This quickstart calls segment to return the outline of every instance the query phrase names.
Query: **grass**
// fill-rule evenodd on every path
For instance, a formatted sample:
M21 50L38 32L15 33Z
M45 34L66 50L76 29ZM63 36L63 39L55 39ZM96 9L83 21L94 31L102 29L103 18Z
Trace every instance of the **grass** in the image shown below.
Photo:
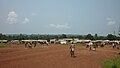
M81 46L86 46L86 44L84 43L78 43L74 45Z
M0 47L4 47L8 46L8 44L2 43L0 43Z
M103 62L103 68L120 68L120 58L117 58L113 59L107 60Z

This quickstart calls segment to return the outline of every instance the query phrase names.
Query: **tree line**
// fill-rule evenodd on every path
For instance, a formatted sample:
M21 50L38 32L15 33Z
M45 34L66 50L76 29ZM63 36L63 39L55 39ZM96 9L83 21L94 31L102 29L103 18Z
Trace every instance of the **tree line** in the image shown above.
M120 37L118 36L114 36L116 35L109 34L106 36L98 36L97 34L93 35L89 34L85 35L69 35L65 34L55 35L47 35L33 34L30 35L22 34L10 35L0 34L0 40L29 40L27 39L31 40L35 40L42 39L50 41L48 40L52 39L56 39L59 40L57 39L70 38L76 38L81 39L85 39L89 40L87 39L92 40L120 40Z

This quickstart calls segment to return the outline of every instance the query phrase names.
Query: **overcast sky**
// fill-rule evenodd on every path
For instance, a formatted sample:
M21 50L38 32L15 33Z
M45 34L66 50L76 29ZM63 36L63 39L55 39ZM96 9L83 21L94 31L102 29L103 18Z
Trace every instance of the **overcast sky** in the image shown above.
M15 33L20 34L18 33L27 34L37 34L35 33L44 34L77 34L84 35L89 34L89 33L94 35L96 33L99 35L106 35L110 33L114 34L113 33L115 30L117 35L118 30L118 26L120 23L120 0L0 0L0 32L2 33L9 34L13 34Z

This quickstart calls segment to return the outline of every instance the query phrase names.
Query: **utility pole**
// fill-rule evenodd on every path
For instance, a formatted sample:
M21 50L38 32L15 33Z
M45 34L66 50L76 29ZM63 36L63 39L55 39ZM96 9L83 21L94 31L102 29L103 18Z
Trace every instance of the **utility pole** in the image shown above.
M115 31L113 32L114 34L115 37Z
M120 23L119 25L118 32L118 36L120 36Z

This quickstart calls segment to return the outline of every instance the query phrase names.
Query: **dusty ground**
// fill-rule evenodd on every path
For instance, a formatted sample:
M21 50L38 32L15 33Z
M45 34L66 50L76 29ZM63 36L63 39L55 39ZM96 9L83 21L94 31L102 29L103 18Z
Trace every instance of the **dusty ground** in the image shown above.
M12 45L12 46L1 48L0 49L0 68L102 68L101 62L104 60L113 58L118 57L120 57L120 56L119 56L115 53L119 51L120 50L109 48L111 47L98 48L97 51L89 51L89 49L84 47L85 46L76 46L75 54L76 56L75 58L71 58L70 55L69 50L69 46L61 45L48 45L50 46L44 45L40 45L35 48L31 49L27 48L24 48L24 45Z

